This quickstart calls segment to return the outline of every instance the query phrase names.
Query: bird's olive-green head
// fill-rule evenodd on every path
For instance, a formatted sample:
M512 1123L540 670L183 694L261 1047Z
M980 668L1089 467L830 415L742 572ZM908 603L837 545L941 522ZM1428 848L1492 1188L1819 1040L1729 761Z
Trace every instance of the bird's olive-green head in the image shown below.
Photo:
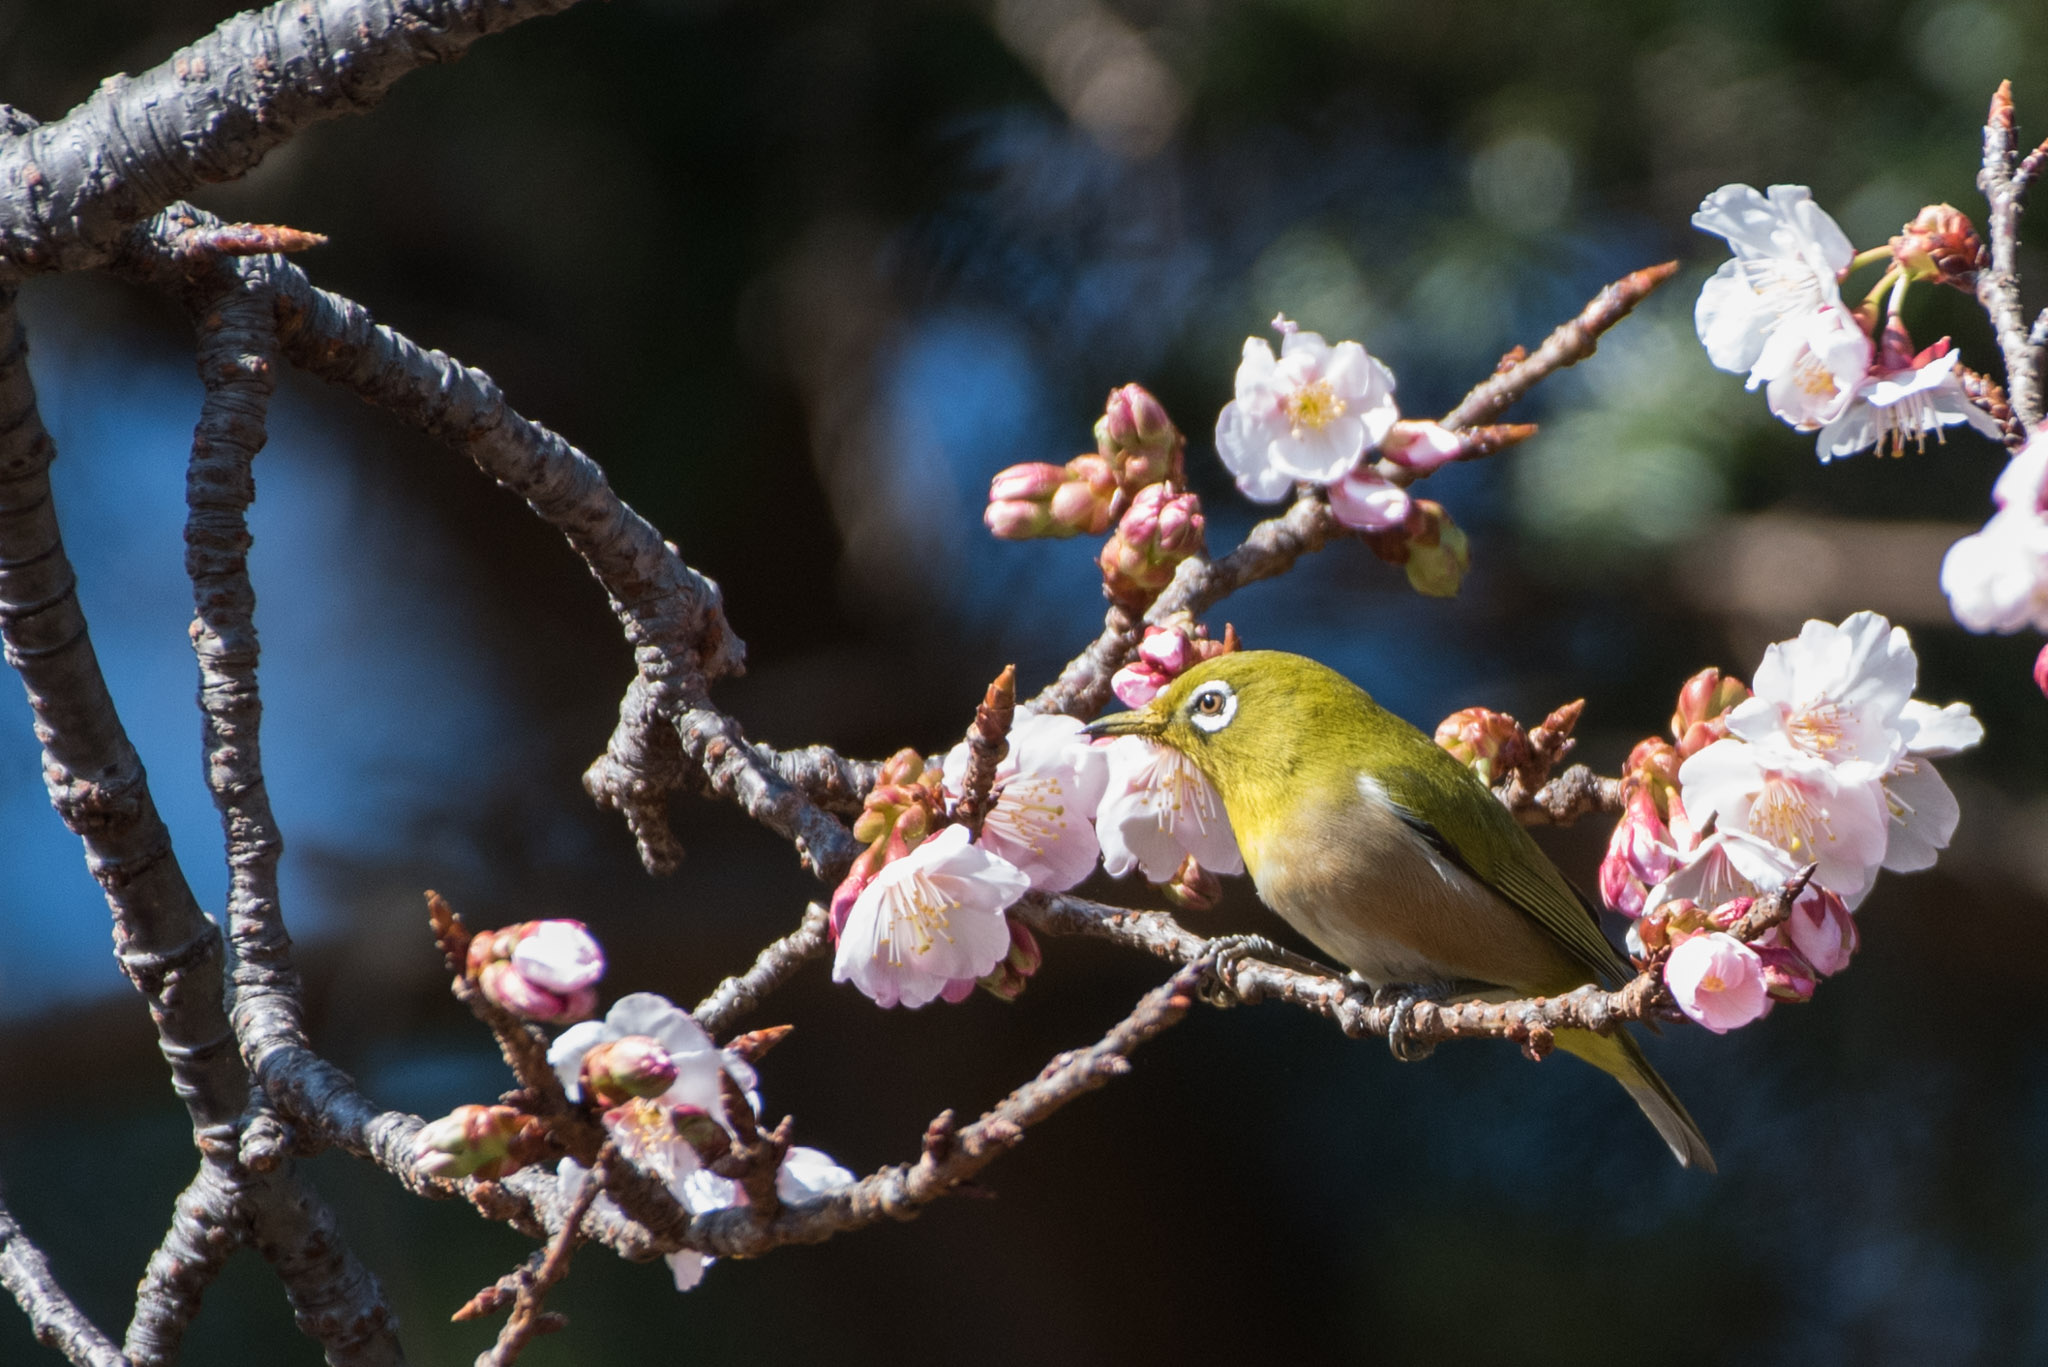
M1233 815L1280 804L1282 793L1348 787L1360 772L1371 772L1382 751L1418 734L1406 723L1377 706L1364 691L1332 669L1304 657L1276 651L1248 651L1219 656L1186 671L1144 708L1104 718L1089 729L1096 735L1144 735L1188 755L1219 789Z

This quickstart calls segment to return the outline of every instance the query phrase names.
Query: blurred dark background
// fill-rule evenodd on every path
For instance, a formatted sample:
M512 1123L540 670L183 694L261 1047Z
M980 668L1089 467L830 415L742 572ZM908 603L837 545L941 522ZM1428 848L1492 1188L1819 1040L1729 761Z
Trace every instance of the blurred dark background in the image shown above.
M1720 1177L1681 1173L1620 1091L1587 1070L1467 1045L1411 1067L1282 1007L1201 1013L1140 1056L1135 1075L1050 1122L988 1175L1000 1200L944 1202L917 1221L714 1271L683 1297L663 1270L586 1252L554 1301L574 1322L528 1362L1626 1361L1859 1364L2048 1361L2048 1069L2030 1029L2040 991L2048 709L2026 678L2035 640L1972 638L1949 625L1934 581L1942 548L1985 516L1997 453L1968 433L1897 461L1861 456L1828 469L1692 340L1691 300L1722 251L1685 219L1722 182L1807 182L1862 248L1936 200L1982 215L1973 180L1987 95L2012 76L2024 131L2048 131L2048 15L2010 3L1363 0L999 0L993 4L613 0L486 40L455 68L413 74L370 116L318 126L205 206L331 234L306 268L414 337L491 371L521 410L570 436L724 591L751 668L718 695L762 739L873 754L950 744L1001 663L1041 682L1100 622L1088 545L997 545L977 522L985 479L1001 465L1082 451L1103 393L1127 379L1151 384L1183 425L1218 547L1250 525L1208 442L1242 343L1279 309L1387 359L1409 413L1441 412L1513 342L1532 343L1609 278L1678 255L1687 272L1523 410L1547 429L1519 452L1432 481L1476 546L1463 597L1425 601L1356 544L1231 600L1213 625L1330 660L1421 725L1473 702L1529 714L1586 695L1583 758L1611 770L1703 664L1744 672L1805 617L1875 607L1914 629L1927 698L1970 700L1989 727L1983 751L1945 765L1965 809L1958 841L1937 872L1885 879L1861 912L1865 950L1815 1001L1724 1039L1679 1029L1649 1047L1717 1147ZM419 899L435 886L476 923L582 916L613 953L610 987L695 1000L818 896L787 848L725 807L678 803L688 863L656 882L576 782L607 736L631 663L599 592L557 537L461 460L301 377L281 388L254 515L270 770L318 1042L382 1102L433 1114L503 1086L492 1045L445 995ZM194 1159L142 1008L111 964L103 903L44 798L25 705L0 702L0 1184L85 1307L114 1330ZM180 538L184 455L199 396L184 320L160 299L83 277L32 281L24 301L66 530L102 658L203 901L220 904L219 831L201 781ZM885 1014L812 968L763 1017L800 1025L764 1068L769 1108L856 1170L906 1158L937 1109L977 1110L1117 1017L1160 970L1102 947L1060 942L1024 999ZM446 1316L529 1251L525 1240L332 1156L310 1166L399 1310L415 1362L468 1363L494 1330ZM114 71L147 68L233 11L197 0L0 0L0 98L50 119ZM261 1260L244 1253L208 1298L189 1361L316 1362ZM1963 296L1920 290L1908 310L1922 342L1951 331L1973 365L1995 367L1985 323ZM1243 886L1202 927L1279 932ZM12 1305L0 1310L0 1362L44 1362ZM1544 838L1589 883L1604 831Z

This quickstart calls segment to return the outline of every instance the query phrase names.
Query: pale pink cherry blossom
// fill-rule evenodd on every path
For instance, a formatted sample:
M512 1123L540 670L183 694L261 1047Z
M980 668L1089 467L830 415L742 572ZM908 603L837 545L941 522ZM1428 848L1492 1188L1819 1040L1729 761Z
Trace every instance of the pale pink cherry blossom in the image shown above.
M2010 459L1994 487L1993 498L1998 510L1981 530L1963 538L1950 548L1942 566L1941 583L1957 621L1972 631L2010 633L2029 627L2048 632L2048 510L2048 436L2035 436Z
M1806 621L1797 638L1769 646L1753 680L1752 695L1727 713L1728 732L1735 738L1784 753L1809 757L1838 767L1853 766L1854 777L1886 774L1906 750L1900 719L1917 682L1917 659L1906 632L1878 614L1860 611L1837 625L1815 620Z
M1689 901L1702 906L1719 906L1737 898L1758 896L1780 887L1801 868L1786 852L1762 838L1741 831L1718 830L1693 844L1683 842L1671 851L1671 869L1646 894L1642 906L1645 915L1671 901Z
M951 1000L961 999L1010 952L1011 940L1005 910L1032 887L1028 876L1004 859L970 843L964 825L950 825L882 868L857 897L839 936L832 981L850 982L882 1006L919 1007L952 989Z
M1679 1008L1690 1018L1714 1033L1723 1033L1756 1020L1767 1012L1770 1004L1762 961L1755 951L1728 934L1716 931L1692 935L1674 948L1664 967L1664 977Z
M1063 891L1084 880L1092 871L1100 853L1092 821L1107 781L1107 756L1082 734L1084 722L1062 715L1019 715L1008 732L1009 753L997 766L991 790L992 800L977 844L1021 870L1037 890ZM946 796L956 802L963 795L970 755L969 746L964 741L947 754L943 767Z
M488 999L507 1010L531 1020L559 1024L580 1020L594 1012L597 999L595 985L606 970L602 949L580 920L553 919L525 922L475 934L470 941L466 967Z
M1217 874L1240 874L1244 864L1219 794L1192 761L1178 751L1140 736L1123 736L1107 747L1108 787L1095 819L1105 870L1118 878L1139 867L1150 882L1163 883L1173 878L1185 858L1192 855L1202 867Z
M733 1053L719 1049L692 1015L656 993L635 993L619 998L602 1021L589 1021L570 1027L553 1041L547 1057L572 1102L584 1099L581 1078L585 1054L600 1044L638 1036L650 1037L664 1048L677 1071L674 1083L656 1099L662 1106L691 1105L715 1116L722 1114L722 1088L718 1073L725 1072L750 1096L757 1085L757 1075L751 1065Z
M1826 422L1817 436L1817 453L1823 463L1875 447L1879 455L1902 455L1908 443L1923 451L1929 433L1944 441L1944 428L1964 422L1985 436L1998 439L2003 429L1969 397L1957 372L1960 357L1945 338L1916 355L1902 355L1905 345L1895 344L1890 324L1879 362L1852 390L1842 412Z
M1789 320L1772 335L1750 379L1750 389L1763 383L1770 411L1800 431L1822 430L1841 416L1868 375L1874 349L1863 327L1848 310L1833 305Z
M524 978L546 989L565 996L595 985L606 971L603 951L581 922L569 920L546 920L535 923L530 933L520 938L509 959Z
M1918 699L1907 702L1899 718L1906 752L1883 780L1891 827L1883 868L1895 872L1909 872L1931 867L1952 837L1960 816L1957 800L1932 763L1935 758L1956 754L1981 742L1985 731L1966 703L1955 703L1941 709Z
M1889 819L1882 782L1877 772L1847 772L1824 762L1727 738L1704 748L1681 765L1680 778L1686 810L1702 824L1711 815L1722 833L1750 833L1779 848L1799 864L1817 863L1819 882L1839 893L1852 908L1867 894L1885 857Z
M1737 373L1752 371L1752 386L1772 375L1755 373L1768 342L1783 323L1841 304L1838 281L1854 260L1855 249L1831 217L1813 203L1810 190L1803 186L1775 185L1763 194L1748 185L1730 184L1709 194L1691 220L1695 227L1726 238L1733 255L1704 286L1695 309L1696 331L1715 367Z
M1278 359L1264 339L1247 338L1235 384L1236 398L1221 411L1216 430L1217 451L1247 497L1267 503L1284 497L1295 480L1329 485L1354 467L1366 450L1379 444L1398 418L1392 373L1354 340L1331 346L1319 334L1299 330L1282 318L1274 321L1284 335Z
M1339 523L1361 532L1385 532L1401 527L1407 522L1414 502L1407 490L1378 474L1370 463L1363 463L1328 486L1327 495L1331 511Z

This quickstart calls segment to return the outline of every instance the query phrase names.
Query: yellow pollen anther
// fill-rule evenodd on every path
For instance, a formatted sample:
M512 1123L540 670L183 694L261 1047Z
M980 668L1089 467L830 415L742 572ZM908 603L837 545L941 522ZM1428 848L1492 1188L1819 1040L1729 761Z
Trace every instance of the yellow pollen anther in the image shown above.
M1305 385L1288 395L1284 406L1291 426L1298 435L1303 430L1318 431L1346 413L1348 405L1345 400L1336 396L1328 380L1319 379Z

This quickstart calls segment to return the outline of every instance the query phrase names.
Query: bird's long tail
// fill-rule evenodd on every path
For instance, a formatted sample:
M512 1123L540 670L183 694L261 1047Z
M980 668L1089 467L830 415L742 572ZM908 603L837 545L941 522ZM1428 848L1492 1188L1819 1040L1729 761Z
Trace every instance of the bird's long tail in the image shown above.
M1608 1036L1575 1030L1558 1032L1555 1045L1615 1077L1629 1093L1683 1165L1715 1172L1717 1167L1702 1132L1667 1083L1654 1071L1633 1038L1619 1030Z

